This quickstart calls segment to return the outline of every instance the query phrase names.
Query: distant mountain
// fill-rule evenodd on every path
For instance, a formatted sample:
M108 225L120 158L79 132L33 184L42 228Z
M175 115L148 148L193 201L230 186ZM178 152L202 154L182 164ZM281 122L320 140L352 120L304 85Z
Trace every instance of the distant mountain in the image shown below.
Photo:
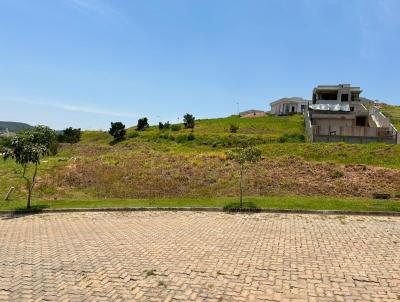
M31 125L25 123L15 122L4 121L0 121L0 134L1 132L5 132L8 130L9 132L13 132L15 133L22 130L33 128Z

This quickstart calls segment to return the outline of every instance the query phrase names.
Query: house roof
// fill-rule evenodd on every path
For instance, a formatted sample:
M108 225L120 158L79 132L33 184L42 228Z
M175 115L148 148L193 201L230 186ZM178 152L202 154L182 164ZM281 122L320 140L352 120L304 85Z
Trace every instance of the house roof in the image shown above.
M244 111L239 113L239 115L244 115L258 113L265 113L264 111L260 110L251 109L251 110Z
M282 98L277 100L270 103L270 105L272 105L283 102L300 103L304 103L304 104L308 103L308 100L306 100L300 97L291 97L287 98Z

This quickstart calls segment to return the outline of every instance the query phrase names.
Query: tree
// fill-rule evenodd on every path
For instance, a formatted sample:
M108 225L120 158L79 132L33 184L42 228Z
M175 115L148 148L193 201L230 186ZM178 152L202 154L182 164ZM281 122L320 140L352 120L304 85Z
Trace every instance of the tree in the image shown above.
M56 134L55 131L45 126L38 126L33 129L22 131L15 135L11 140L10 146L5 149L4 159L13 158L16 162L16 163L21 165L23 169L22 174L22 178L26 180L27 196L27 208L29 209L31 205L31 198L40 162L43 157L49 155L52 147L56 138ZM31 163L33 166L33 173L29 176L29 170Z
M145 118L140 118L138 121L137 125L137 129L138 131L142 131L149 127L148 121L147 117L143 117Z
M195 117L192 115L188 113L184 115L183 121L185 128L187 128L194 129L195 125Z
M80 141L81 137L81 129L79 128L73 129L75 128L69 127L64 130L63 131L61 135L60 133L57 137L57 140L61 143L76 143Z
M164 128L164 124L161 122L159 122L158 128L160 129L158 130L163 130Z
M111 126L109 130L109 134L110 134L113 136L115 141L120 141L124 139L126 134L126 131L125 126L123 123L119 122L114 122L116 123L111 122Z
M239 166L240 171L239 178L240 201L240 206L242 209L243 203L243 178L244 172L248 165L249 164L254 163L260 160L261 156L261 150L258 149L253 147L250 147L246 148L240 148L232 150L227 152L227 158L231 160L234 160Z

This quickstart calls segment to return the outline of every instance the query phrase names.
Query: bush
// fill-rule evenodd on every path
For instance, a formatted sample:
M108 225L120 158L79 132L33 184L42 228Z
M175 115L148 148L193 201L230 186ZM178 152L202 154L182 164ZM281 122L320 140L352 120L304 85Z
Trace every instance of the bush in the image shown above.
M188 113L184 115L183 123L184 123L185 128L187 128L194 129L195 125L195 117L192 115Z
M164 125L164 129L170 129L170 124L168 120L166 123L164 123L163 127Z
M143 117L145 118L140 118L138 121L137 125L137 129L138 131L142 131L149 127L148 121L147 117Z
M160 129L158 130L163 130L164 128L164 124L161 122L159 122L158 128Z
M290 142L305 142L305 136L302 134L284 134L277 140L281 143Z
M177 124L173 125L171 127L172 132L173 131L180 131L181 130L181 126Z
M329 174L331 178L340 178L344 176L344 172L343 172L339 170L334 170L329 173Z
M176 142L179 143L184 143L186 142L195 140L195 135L193 133L189 133L188 135L184 134L178 135L175 139ZM170 139L172 138L170 137L169 137Z
M5 137L7 136L1 137L0 135L0 152L2 152L2 149L9 148L13 147L12 146L11 141L12 143L12 137Z
M119 122L114 122L116 123L111 122L111 126L108 132L109 132L109 134L113 136L115 141L119 141L124 139L126 134L126 131L125 126L123 123Z
M230 132L233 133L237 133L237 132L239 128L237 125L231 124L230 127Z
M81 129L79 128L73 129L75 128L69 127L68 127L60 134L57 135L57 141L61 143L76 143L80 141L81 137Z

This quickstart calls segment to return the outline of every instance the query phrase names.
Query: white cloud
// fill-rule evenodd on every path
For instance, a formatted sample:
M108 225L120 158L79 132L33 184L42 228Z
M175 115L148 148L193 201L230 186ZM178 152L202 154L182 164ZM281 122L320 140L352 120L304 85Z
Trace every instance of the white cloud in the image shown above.
M52 101L53 102L34 99L14 98L3 98L2 101L7 102L14 102L28 104L43 106L48 106L59 109L67 111L86 113L93 114L109 116L122 117L128 117L135 118L138 116L132 113L112 110L112 109L103 108L87 106L67 104L62 102Z

